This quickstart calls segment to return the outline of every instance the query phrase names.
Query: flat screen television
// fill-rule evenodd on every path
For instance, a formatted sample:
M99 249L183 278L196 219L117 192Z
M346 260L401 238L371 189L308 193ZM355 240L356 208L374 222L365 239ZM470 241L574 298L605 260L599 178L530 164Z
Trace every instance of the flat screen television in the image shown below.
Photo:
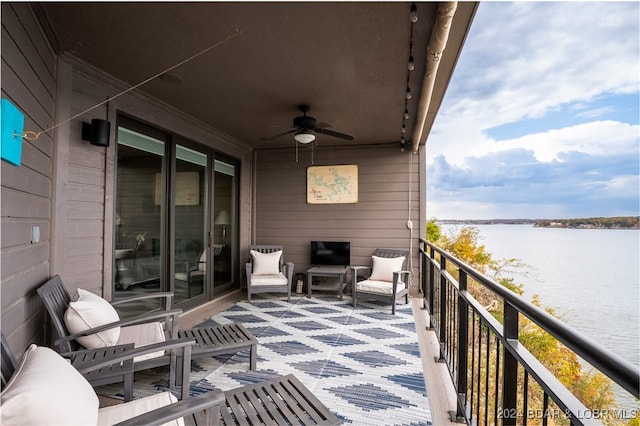
M327 265L346 266L350 264L350 242L322 241L311 241L311 265Z

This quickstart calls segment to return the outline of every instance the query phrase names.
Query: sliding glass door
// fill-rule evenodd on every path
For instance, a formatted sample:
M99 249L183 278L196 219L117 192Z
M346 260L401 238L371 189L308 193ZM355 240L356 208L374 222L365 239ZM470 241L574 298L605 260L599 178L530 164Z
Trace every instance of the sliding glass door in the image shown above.
M233 161L222 159L216 159L214 166L214 195L215 217L213 234L214 238L214 289L218 293L233 287L238 280L236 276L237 262L236 254L238 251L236 243L238 239L237 212L237 190L236 186L238 166Z
M187 307L202 303L223 292L239 287L237 248L237 193L238 165L233 159L222 157L211 149L187 141L122 116L119 120L116 176L114 250L114 293L118 298L141 293L172 291L176 305ZM145 303L138 308L143 311L156 308Z
M175 242L174 255L175 301L180 302L207 293L207 286L210 280L208 274L209 253L207 249L210 243L209 239L208 210L208 184L209 179L208 164L209 158L207 154L181 145L176 145L176 157L174 214Z
M166 201L164 187L158 182L164 182L166 173L165 160L166 141L162 134L151 135L120 127L118 133L117 175L115 205L114 283L116 294L121 293L133 294L150 291L167 291L168 287L162 272L162 237L165 226L165 213Z

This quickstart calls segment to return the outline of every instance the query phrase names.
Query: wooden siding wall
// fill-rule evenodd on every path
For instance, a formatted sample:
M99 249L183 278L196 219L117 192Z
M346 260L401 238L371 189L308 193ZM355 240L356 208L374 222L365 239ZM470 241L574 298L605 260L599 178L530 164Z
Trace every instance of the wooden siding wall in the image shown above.
M295 263L295 273L303 273L310 267L310 240L351 241L351 265L371 265L371 253L378 247L412 249L413 261L412 270L415 278L419 270L417 252L420 222L419 156L411 154L409 149L402 153L398 145L375 146L324 147L319 140L319 146L313 150L314 165L358 164L359 184L358 204L330 204L322 205L306 203L306 168L311 165L311 152L309 147L299 147L299 162L295 162L295 148L256 151L255 244L283 243L286 260ZM414 223L413 233L407 227L408 218Z
M22 165L17 167L3 161L0 165L1 181L1 282L1 328L18 355L32 342L42 344L47 342L44 309L35 289L53 275L60 274L71 294L80 287L111 298L112 281L116 135L116 115L121 112L174 134L210 147L240 161L240 245L246 248L251 238L251 151L248 146L138 91L133 91L74 119L70 118L125 90L128 86L79 60L63 54L56 56L29 4L2 2L2 97L11 100L25 115L25 130L39 131L60 124L48 134L41 135L37 141L23 141ZM82 121L90 122L93 117L111 121L111 145L107 148L94 146L81 139ZM31 226L40 226L40 243L31 244ZM238 277L244 271L243 263L237 270Z
M234 140L164 104L139 92L130 92L69 122L69 136L66 150L61 153L57 163L64 173L56 177L58 218L56 222L61 240L56 247L64 253L64 258L54 264L54 273L59 273L71 292L79 287L101 294L106 298L111 298L112 284L114 207L115 197L116 136L117 132L116 117L121 112L166 132L213 148L240 160L249 173L251 157L249 148L239 141ZM57 102L61 109L68 105L68 116L73 116L128 88L109 76L72 57L64 55L60 59L60 81L70 80L70 89L59 94ZM111 142L108 148L94 146L80 139L82 121L90 122L93 117L111 121ZM250 204L250 185L241 193L241 204ZM250 238L248 231L239 237L247 244ZM250 181L249 175L240 177L246 182ZM241 222L249 223L249 218L241 217Z
M36 141L23 140L21 166L16 166L4 161L0 163L1 175L1 282L1 327L13 350L19 354L32 342L39 343L43 342L43 306L34 290L50 275L50 240L53 162L53 144L51 136L43 133ZM43 34L29 6L25 3L3 2L1 6L2 26L1 42L2 64L1 68L2 96L17 106L25 115L24 130L39 131L51 127L54 121L55 55ZM31 244L32 226L40 227L40 242Z

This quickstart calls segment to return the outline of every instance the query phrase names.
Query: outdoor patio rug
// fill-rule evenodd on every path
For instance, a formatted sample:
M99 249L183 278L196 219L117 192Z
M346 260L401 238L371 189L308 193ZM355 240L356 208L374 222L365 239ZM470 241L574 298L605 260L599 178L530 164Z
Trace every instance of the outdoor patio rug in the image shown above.
M257 298L252 303L240 302L200 325L222 324L233 322L243 323L259 339L257 371L248 371L248 351L243 351L231 356L193 360L190 393L197 394L217 389L226 390L291 373L304 384L346 424L361 425L431 425L431 419L411 305L398 305L395 316L391 315L389 306L361 303L354 310L348 300L340 301L336 298L292 298L290 303L277 298ZM135 373L134 397L166 389L166 371L161 379L152 371ZM112 389L106 393L121 393L121 385Z

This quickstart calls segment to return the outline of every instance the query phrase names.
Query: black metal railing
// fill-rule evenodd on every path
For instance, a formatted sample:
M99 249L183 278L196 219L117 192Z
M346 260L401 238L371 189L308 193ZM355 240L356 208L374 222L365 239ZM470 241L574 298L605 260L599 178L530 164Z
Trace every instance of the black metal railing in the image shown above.
M420 239L421 272L421 289L431 325L440 342L440 360L446 364L458 396L457 411L450 414L454 420L474 425L557 424L602 424L603 419L614 416L619 419L630 413L589 410L519 341L519 330L524 320L555 338L580 358L611 379L636 398L640 397L640 378L638 368L629 362L579 333L551 315L428 241ZM470 280L476 282L482 290L502 301L501 322L488 311L493 308L483 306L469 291Z

